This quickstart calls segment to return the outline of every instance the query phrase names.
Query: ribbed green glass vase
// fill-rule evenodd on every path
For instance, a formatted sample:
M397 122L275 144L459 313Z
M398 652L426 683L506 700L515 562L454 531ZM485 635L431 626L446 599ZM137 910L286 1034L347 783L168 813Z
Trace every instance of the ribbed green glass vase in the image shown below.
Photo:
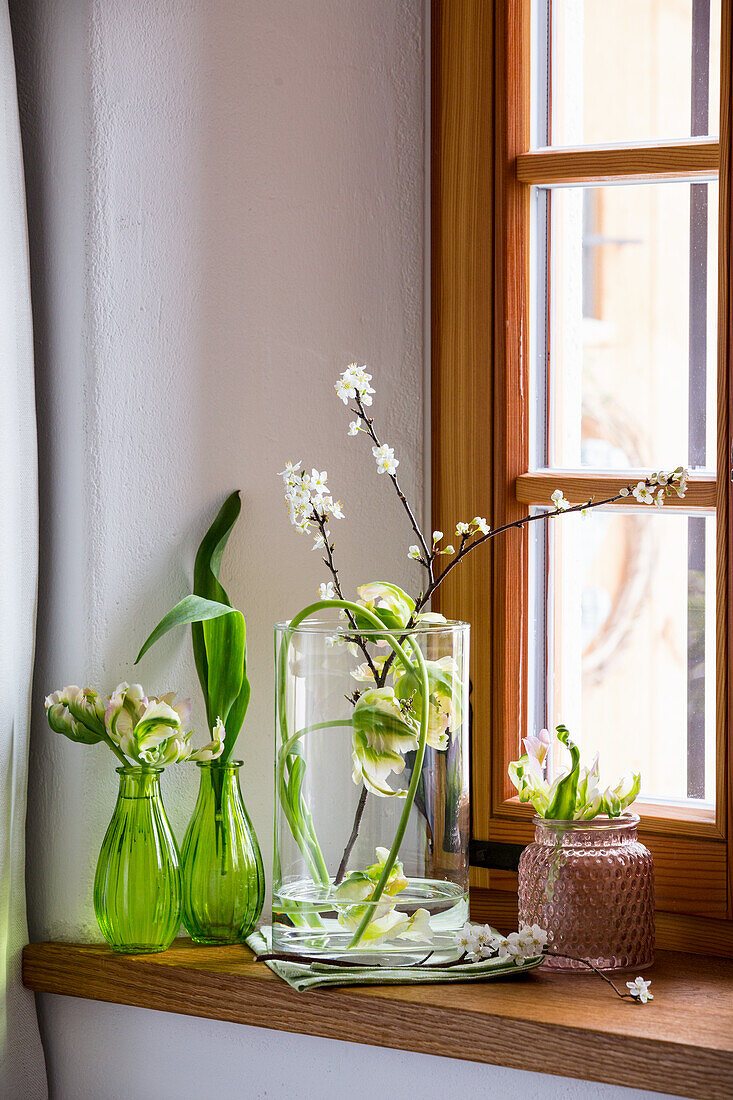
M238 777L242 761L214 762L197 763L201 773L198 799L184 839L182 851L183 899L183 923L193 939L198 943L219 944L242 942L255 926L263 908L265 888L263 865L258 841L243 802Z
M120 779L118 799L100 851L94 882L94 906L98 922L105 938L115 951L133 953L150 953L164 950L170 946L180 925L182 894L179 851L162 803L159 778L162 767L123 767L117 769Z

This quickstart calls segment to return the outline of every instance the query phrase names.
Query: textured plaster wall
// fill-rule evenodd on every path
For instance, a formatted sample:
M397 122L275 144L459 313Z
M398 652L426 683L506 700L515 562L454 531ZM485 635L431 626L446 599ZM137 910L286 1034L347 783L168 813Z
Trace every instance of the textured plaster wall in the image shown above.
M399 450L401 480L415 501L423 497L425 10L418 0L17 0L12 6L25 141L37 340L42 554L28 849L29 916L33 937L98 938L90 900L95 860L116 794L113 762L104 749L77 747L47 730L41 702L46 691L69 682L89 682L109 691L120 679L141 679L151 692L182 688L194 695L197 722L203 719L187 633L170 636L134 670L131 660L157 618L187 591L197 541L228 490L243 489L243 516L231 539L222 574L234 603L246 610L253 695L243 742L245 795L269 863L271 848L273 702L271 624L308 601L322 576L316 554L287 528L276 472L289 457L326 468L349 517L337 529L345 585L380 576L411 582L402 514L359 442L345 438L346 415L331 389L336 372L352 357L373 364L383 436ZM612 1097L616 1090L117 1007L44 996L40 1003L53 1096L67 1100L229 1096L260 1097L338 1095L343 1067L352 1067L353 1097L372 1095L374 1085L438 1098L453 1088L500 1096ZM195 797L196 769L168 769L163 790L174 828L181 837Z

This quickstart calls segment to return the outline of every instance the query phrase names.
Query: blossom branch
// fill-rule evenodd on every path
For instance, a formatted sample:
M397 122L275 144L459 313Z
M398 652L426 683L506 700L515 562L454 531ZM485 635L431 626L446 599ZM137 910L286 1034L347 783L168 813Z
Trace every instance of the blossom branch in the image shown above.
M670 475L653 473L635 485L629 484L621 488L617 494L600 500L593 498L576 505L570 505L559 490L552 495L556 505L555 510L529 515L487 531L470 542L463 532L458 553L437 578L436 577L416 602L416 613L423 609L436 590L450 572L472 551L480 545L511 529L522 529L528 524L580 512L584 514L593 509L617 503L632 496L639 502L661 504L666 494L673 490L683 497L686 490L686 471L679 468Z
M431 584L434 580L433 563L435 554L429 547L421 528L404 493L401 488L395 472L389 466L385 469L394 486L401 503L406 512L414 532L419 541L424 557L421 562L428 572ZM367 415L362 400L362 396L357 388L354 397L356 407L355 411L364 425L364 429L372 440L376 448L381 451L386 445L381 443L374 429L373 419Z
M334 545L329 541L330 534L326 527L327 517L325 513L321 512L314 506L312 510L313 519L319 529L325 552L323 560L333 578L333 585L338 598L343 600L344 596L341 587L338 572L333 555ZM354 640L361 650L376 682L378 673L368 649L366 642L358 633L356 623L351 612L345 611L349 622L355 632Z
M653 995L646 992L646 998L642 999L639 992L646 991L651 983L639 978L634 982L626 983L629 990L636 989L636 992L623 993L609 977L600 969L587 959L552 950L545 947L542 953L547 957L555 957L576 962L588 968L610 985L620 999L627 999L637 1002L644 1003L648 1000L653 999Z
M340 862L334 882L334 886L338 886L343 880L353 848L357 838L366 804L368 792L366 786L362 784L362 788L357 806L351 833Z

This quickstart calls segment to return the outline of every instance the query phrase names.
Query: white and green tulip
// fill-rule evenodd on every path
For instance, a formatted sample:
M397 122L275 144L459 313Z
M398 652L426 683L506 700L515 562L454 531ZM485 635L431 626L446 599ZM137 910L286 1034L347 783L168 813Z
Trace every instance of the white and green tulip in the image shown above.
M528 752L508 766L508 774L519 794L520 801L531 803L539 816L552 820L590 820L603 813L611 818L618 817L637 797L640 787L640 773L623 777L615 786L601 790L597 753L590 767L580 767L580 752L564 726L557 726L558 741L567 747L571 756L571 768L561 771L551 784L544 776L543 764L549 747L549 736L545 729L537 736L532 735L523 741Z
M462 712L462 702L461 679L457 663L454 658L447 656L435 661L425 661L430 691L427 744L440 751L447 748L449 731L460 727ZM422 699L419 689L420 682L418 670L401 670L395 685L395 695L404 703L410 703L410 709L415 719L419 724L422 714Z
M360 697L355 706L352 719L353 735L352 747L353 777L355 784L364 783L370 791L381 796L404 797L405 791L391 789L387 782L390 775L401 773L405 768L404 753L415 750L418 745L419 723L411 713L409 707L401 704L391 687L368 689Z

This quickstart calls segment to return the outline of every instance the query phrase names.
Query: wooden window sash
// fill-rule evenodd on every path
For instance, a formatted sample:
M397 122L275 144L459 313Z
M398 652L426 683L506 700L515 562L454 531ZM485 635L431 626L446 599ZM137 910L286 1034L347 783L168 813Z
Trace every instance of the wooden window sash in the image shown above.
M645 477L652 471L647 470L627 471L618 474L589 472L579 473L553 469L536 469L518 476L515 483L515 493L517 501L525 505L550 506L550 496L555 489L560 488L572 504L583 503L591 498L600 499L611 496L618 492L619 487ZM715 510L717 499L717 481L714 475L696 474L691 476L685 498L679 498L673 495L666 500L664 508L696 509Z
M530 184L585 183L630 178L713 178L720 170L720 250L719 307L718 478L696 473L682 507L718 511L717 607L727 629L719 629L717 672L717 813L693 807L643 805L643 835L656 857L660 936L671 946L694 928L699 948L733 955L731 867L725 836L733 836L730 789L730 700L727 671L728 637L733 621L728 599L731 564L726 551L729 538L730 394L728 375L731 345L731 72L732 0L723 0L720 140L575 150L529 149L529 127L529 5L528 0L433 0L433 390L433 517L435 526L448 531L458 518L491 512L494 525L527 515L527 505L547 503L549 482L576 502L623 481L607 473L531 470L529 462L528 409L518 395L528 392L527 363ZM475 838L522 844L532 837L531 808L519 804L506 779L505 763L516 754L516 735L527 723L527 533L513 532L485 558L480 551L451 576L440 596L440 610L472 621L473 744L472 801ZM471 885L491 889L491 894L474 893L479 909L493 899L497 911L516 912L512 874L474 869ZM508 86L514 94L511 111L501 90ZM489 406L502 412L491 421L486 412Z
M683 143L656 143L644 146L594 146L578 148L551 148L535 149L516 155L516 178L522 183L548 186L557 185L647 180L694 180L714 178L718 174L720 159L720 148L718 140L692 139Z

